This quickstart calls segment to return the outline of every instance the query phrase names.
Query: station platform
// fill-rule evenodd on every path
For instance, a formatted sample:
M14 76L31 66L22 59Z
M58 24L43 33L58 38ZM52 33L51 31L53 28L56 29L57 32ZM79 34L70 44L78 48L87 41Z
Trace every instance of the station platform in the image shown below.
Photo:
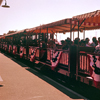
M10 57L5 56L3 53L0 53L0 76L2 77L3 81L4 82L0 82L0 100L74 100L72 99L77 100L84 100L84 98L79 97L72 93L73 96L71 97L67 95L49 83L40 78L39 76L40 74L41 78L43 75L41 73L37 72L34 71L36 70L29 68L29 67L25 65L20 62L18 62L14 61L14 59ZM68 92L67 90L67 92L71 94L71 92ZM37 75L38 73L39 75Z

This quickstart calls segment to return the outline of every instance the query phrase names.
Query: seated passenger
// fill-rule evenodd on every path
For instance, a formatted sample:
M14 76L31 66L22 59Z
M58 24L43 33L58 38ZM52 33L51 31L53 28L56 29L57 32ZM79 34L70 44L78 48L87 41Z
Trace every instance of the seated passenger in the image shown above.
M98 45L100 45L100 37L98 37Z
M62 46L63 51L64 50L68 50L68 42L67 44L66 40Z
M54 49L55 51L57 48L57 47L54 41L52 39L50 42L50 48Z
M87 43L83 40L80 41L80 46L85 46L86 44Z
M98 39L98 44L95 48L94 54L95 53L99 53L100 55L100 36Z
M75 38L74 43L74 45L78 45L80 41L80 39L79 38Z
M61 40L61 44L63 45L65 41L63 40Z
M53 49L56 50L57 48L55 42L53 42Z
M86 46L89 47L90 47L90 45L89 40L90 42L89 38L87 38L85 39L86 43Z
M92 40L93 42L89 45L92 46L97 46L97 41L96 37L93 37Z
M95 48L94 54L95 53L99 53L100 55L100 45L97 45Z
M46 41L41 41L41 43L40 48L41 46L40 55L40 60L42 61L46 61L47 57L47 52L46 47L47 39L44 40Z
M56 43L54 44L58 44L58 41L56 39L52 40Z

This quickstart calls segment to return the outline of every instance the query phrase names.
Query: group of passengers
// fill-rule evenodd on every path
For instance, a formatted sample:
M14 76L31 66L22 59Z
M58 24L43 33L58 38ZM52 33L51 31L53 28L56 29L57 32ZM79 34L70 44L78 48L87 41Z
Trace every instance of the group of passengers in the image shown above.
M98 45L100 45L100 38L99 36L97 41L96 37L93 37L92 39L92 43L89 43L90 39L89 41L89 38L87 38L84 40L85 39L80 40L79 38L75 38L74 42L73 42L69 39L65 40L69 45L72 44L82 46L86 47L85 46L91 47L95 46L94 47ZM63 43L65 43L64 40Z
M61 46L60 47L65 50L68 50L71 44L72 45L78 45L84 47L94 47L98 45L99 47L100 45L100 38L99 36L97 41L96 37L93 37L92 39L92 43L88 42L90 41L89 38L87 38L84 40L85 39L80 40L79 38L75 38L74 42L73 40L72 42L70 38L68 38L66 39L61 41ZM49 40L48 44L50 48L54 48L54 49L60 45L56 43L58 42L56 40L52 41L54 40L50 41Z
M92 39L92 43L90 45L89 40L89 38L86 38L86 46L94 46L94 47L98 45L100 45L100 38L99 36L97 41L96 37L93 37Z
M92 39L92 43L89 43L90 39L89 41L89 38L87 38L84 40L79 41L81 40L80 39L76 39L75 38L74 43L75 41L74 45L75 43L78 45L79 42L79 46L84 46L93 47L94 45L94 47L98 45L99 43L100 45L100 38L99 36L97 41L96 37L93 37ZM77 43L76 42L77 41Z
M48 41L47 40L45 41L47 43L47 48L53 48L53 49L57 49L58 47L60 47L60 49L63 49L63 50L68 50L71 45L78 45L83 47L94 47L98 45L100 47L100 37L98 37L98 40L96 39L96 37L94 37L92 38L92 43L89 43L90 40L89 40L89 38L86 38L85 40L84 39L81 40L79 38L75 38L75 40L74 41L71 41L71 39L70 38L67 38L67 39L61 41L61 45L58 44L57 40L54 39L54 40L49 40ZM46 47L46 44L44 43L42 45L44 49ZM43 45L44 44L44 45Z

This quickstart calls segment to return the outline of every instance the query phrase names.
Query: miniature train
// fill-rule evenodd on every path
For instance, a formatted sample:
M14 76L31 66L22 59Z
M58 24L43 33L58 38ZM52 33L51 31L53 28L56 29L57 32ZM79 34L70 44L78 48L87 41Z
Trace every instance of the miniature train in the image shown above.
M26 35L25 36L26 32L25 31L20 34L16 34L7 36L0 39L1 41L0 46L0 50L5 51L5 52L20 58L21 59L25 59L33 63L37 63L38 60L38 63L41 63L48 66L45 67L46 69L50 69L57 73L59 73L65 76L73 78L76 80L89 84L94 86L92 77L91 79L90 77L89 68L89 61L87 57L87 53L81 51L92 52L94 49L94 47L79 47L74 45L70 46L69 50L65 50L57 49L56 52L58 53L54 53L56 55L53 55L53 50L54 49L46 47L45 49L43 48L42 47L42 42L44 38L46 34L42 34L42 36L43 37L37 36L41 34L35 34L35 33L30 35L30 33ZM52 61L52 54L56 60L57 61ZM41 67L42 66L38 67L41 71ZM40 42L39 39L39 38L42 39ZM35 38L38 37L37 39ZM59 56L58 54L59 52ZM43 65L42 67L44 67Z
M72 19L65 19L60 21L59 21L45 25L29 29L25 29L21 31L16 32L2 36L0 38L0 50L10 54L17 57L17 58L24 59L32 63L38 64L39 63L43 64L45 66L34 66L33 64L33 67L37 67L39 69L51 70L56 73L58 73L63 76L68 77L80 82L93 86L100 89L100 85L99 87L95 84L94 80L91 76L90 67L90 60L88 56L88 54L91 54L97 56L96 54L93 54L95 47L82 47L74 45L70 45L68 50L62 50L62 48L58 45L57 44L57 48L55 51L54 49L52 45L53 45L54 35L55 32L70 32L71 35L71 31L78 31L78 35L79 34L80 26L83 24L78 22L80 21L76 21ZM90 25L87 29L91 29ZM51 40L51 42L50 43L47 41ZM99 75L100 73L99 71L98 71L97 72ZM95 28L94 26L93 28ZM82 27L81 28L82 30ZM95 62L94 63L95 65Z

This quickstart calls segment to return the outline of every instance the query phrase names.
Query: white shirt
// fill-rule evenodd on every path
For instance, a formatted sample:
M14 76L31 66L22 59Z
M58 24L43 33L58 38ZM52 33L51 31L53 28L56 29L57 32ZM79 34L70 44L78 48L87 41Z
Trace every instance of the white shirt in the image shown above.
M100 43L98 43L98 44L95 48L94 54L95 53L99 53L100 55Z

